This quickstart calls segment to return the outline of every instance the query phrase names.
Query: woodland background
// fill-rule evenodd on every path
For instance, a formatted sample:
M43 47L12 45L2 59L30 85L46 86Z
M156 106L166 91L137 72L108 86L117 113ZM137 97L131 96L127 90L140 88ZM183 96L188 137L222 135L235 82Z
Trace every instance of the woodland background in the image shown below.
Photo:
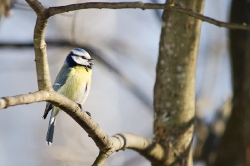
M53 82L66 56L73 47L81 47L89 51L95 60L93 71L92 86L89 96L82 109L89 111L94 119L108 135L112 135L121 132L131 132L151 139L153 134L153 88L155 81L155 70L158 54L161 25L161 10L151 10L129 9L118 10L106 9L89 9L57 15L50 18L46 32L46 38L50 70ZM33 104L11 107L1 112L0 121L0 165L10 166L19 165L91 165L98 153L98 150L93 142L76 122L62 111L58 119L52 149L45 145L45 139L48 121L42 119L45 102ZM25 1L17 0L14 4L9 17L3 17L0 22L0 96L9 96L37 91L33 44L33 34L36 16ZM203 22L201 31L196 78L196 114L203 124L211 125L221 109L225 106L230 107L227 101L231 99L232 93L232 86L230 72L230 64L228 46L228 30ZM146 166L151 165L148 161L134 151L127 150L112 155L104 165L111 166L123 165L130 166ZM223 21L229 21L230 0L210 0L205 3L204 15ZM42 0L42 4L46 7L51 6L66 5L69 1L63 0L52 1ZM195 165L202 165L205 158L201 160L196 160ZM69 3L79 3L84 1L72 1ZM163 0L153 1L164 4ZM223 129L224 123L217 125ZM194 143L199 141L195 138ZM145 0L143 2L151 2Z

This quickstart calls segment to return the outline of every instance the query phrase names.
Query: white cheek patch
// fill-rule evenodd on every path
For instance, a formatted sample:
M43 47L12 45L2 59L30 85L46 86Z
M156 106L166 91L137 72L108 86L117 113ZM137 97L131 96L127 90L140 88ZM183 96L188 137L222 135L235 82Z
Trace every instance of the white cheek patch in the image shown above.
M72 56L72 58L76 63L80 65L89 66L90 65L86 59L82 59L81 57L77 56Z

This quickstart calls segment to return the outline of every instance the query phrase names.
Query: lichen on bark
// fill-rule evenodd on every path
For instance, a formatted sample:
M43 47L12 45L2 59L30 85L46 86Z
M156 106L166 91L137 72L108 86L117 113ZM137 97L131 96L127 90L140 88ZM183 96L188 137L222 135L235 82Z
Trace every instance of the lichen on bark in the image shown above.
M154 89L154 127L155 141L164 146L167 152L166 158L161 165L192 165L192 160L191 147L194 127L195 105L195 77L196 63L200 33L201 21L191 17L165 10L163 14L163 20L162 27L159 50L159 55L156 72L156 81ZM184 8L189 8L198 13L203 13L204 0L181 0L174 3Z

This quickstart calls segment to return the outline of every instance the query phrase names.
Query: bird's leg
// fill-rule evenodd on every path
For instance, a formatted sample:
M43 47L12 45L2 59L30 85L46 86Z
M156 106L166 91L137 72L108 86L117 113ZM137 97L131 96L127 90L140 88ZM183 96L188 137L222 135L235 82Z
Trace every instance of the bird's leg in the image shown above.
M87 111L85 111L90 117L91 119L91 113ZM80 108L82 109L82 108L81 104L77 103Z

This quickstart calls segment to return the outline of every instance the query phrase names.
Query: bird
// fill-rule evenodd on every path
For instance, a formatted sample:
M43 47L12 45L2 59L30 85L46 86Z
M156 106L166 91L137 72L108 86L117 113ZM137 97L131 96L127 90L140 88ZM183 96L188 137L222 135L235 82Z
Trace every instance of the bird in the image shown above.
M91 85L91 81L92 71L93 60L89 54L83 49L79 48L73 48L67 56L62 67L57 76L54 82L53 87L54 91L56 91L61 94L67 97L75 102L82 108L81 106L85 101L89 93ZM45 120L50 110L52 110L47 133L46 140L47 145L52 145L56 118L58 114L61 109L60 108L55 106L48 102L47 102L43 117ZM87 112L89 115L91 114Z

